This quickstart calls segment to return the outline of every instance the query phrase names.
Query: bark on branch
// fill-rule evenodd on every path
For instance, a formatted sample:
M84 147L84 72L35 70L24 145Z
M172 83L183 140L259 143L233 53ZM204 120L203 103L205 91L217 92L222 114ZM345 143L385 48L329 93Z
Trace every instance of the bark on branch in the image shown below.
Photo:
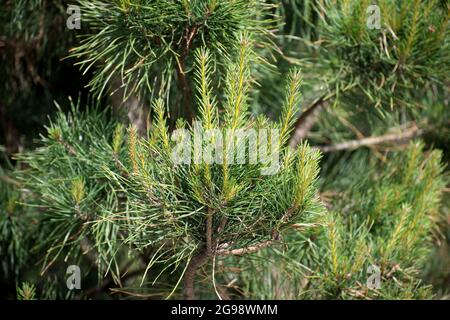
M236 255L242 255L255 252L263 248L267 247L271 245L276 241L274 240L268 240L263 242L262 242L253 246L252 246L230 250L222 249L217 251L216 254L221 256Z
M294 149L301 141L307 137L307 135L314 125L319 115L320 110L322 109L323 105L326 100L324 95L315 101L307 110L305 110L297 120L292 134L290 139L289 144Z
M185 272L183 280L184 284L184 296L186 300L195 300L196 298L194 284L197 271L201 266L207 262L210 256L206 250L197 255L191 258Z
M398 133L392 133L386 134L379 136L374 136L360 139L352 140L328 146L322 146L318 147L321 151L325 153L346 150L353 150L359 148L359 147L375 145L379 144L406 141L421 135L424 131L416 126L412 126L414 127L409 128L402 132Z
M219 245L219 237L227 222L226 218L222 219L217 230L218 236L214 237L212 233L213 227L213 221L214 209L208 208L206 219L206 244L198 254L191 258L189 262L183 277L184 289L184 296L186 300L196 300L194 284L197 272L207 261L215 256L244 255L250 253L252 253L269 246L279 241L280 238L278 229L273 230L271 239L259 243L251 246L230 250L223 248L225 244ZM284 223L291 218L295 210L293 206L292 208L288 209L280 220L281 223ZM217 247L223 247L220 249Z
M195 282L195 277L199 268L204 264L212 257L214 256L215 250L217 246L218 238L213 240L212 228L214 211L212 208L208 208L206 219L206 247L201 250L200 253L191 258L186 269L185 273L183 277L184 289L184 296L186 300L196 300L194 284Z

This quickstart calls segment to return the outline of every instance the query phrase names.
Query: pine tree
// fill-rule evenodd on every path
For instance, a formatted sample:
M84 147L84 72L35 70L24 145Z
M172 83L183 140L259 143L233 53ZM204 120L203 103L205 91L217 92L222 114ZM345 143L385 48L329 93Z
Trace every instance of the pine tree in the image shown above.
M428 299L447 295L448 257L435 254L445 250L448 214L448 123L449 9L447 1L375 1L382 17L379 28L368 27L370 1L170 0L80 0L82 30L63 31L66 1L9 2L0 12L7 22L1 29L0 56L11 63L22 49L24 64L1 63L0 71L12 81L1 84L0 103L3 130L7 132L14 109L20 105L26 114L34 111L34 96L45 87L42 115L53 114L36 142L26 141L25 150L11 158L17 150L17 134L2 140L0 175L0 243L2 296L20 300L128 297L142 298L261 299ZM62 99L55 88L63 65L76 66L78 98ZM67 290L65 272L70 264L81 268L82 290ZM46 73L50 83L35 82ZM39 66L35 73L26 71L23 67ZM15 101L20 92L25 93L22 104ZM58 33L47 32L57 26ZM33 129L25 135L37 135Z

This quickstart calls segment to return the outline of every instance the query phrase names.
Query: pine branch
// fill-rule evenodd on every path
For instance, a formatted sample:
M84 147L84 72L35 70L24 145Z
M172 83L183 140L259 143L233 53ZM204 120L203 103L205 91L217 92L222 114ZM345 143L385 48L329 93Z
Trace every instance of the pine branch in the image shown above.
M179 87L182 93L182 97L183 109L185 113L186 118L189 123L193 121L194 115L191 104L192 98L192 90L188 82L186 73L186 69L185 60L187 56L182 55L178 62L177 67L177 72Z
M15 186L16 187L21 187L22 185L23 184L19 181L9 176L3 175L1 177L0 175L0 180L1 180L7 183Z
M275 240L268 240L252 246L250 246L236 249L228 250L225 249L217 250L216 254L220 256L239 255L243 255L256 252L262 249L272 245L277 241Z
M303 140L306 138L309 132L313 127L326 100L325 101L325 95L316 100L312 105L305 110L297 120L294 126L294 129L292 133L289 141L289 145L294 148Z
M322 146L318 147L322 152L326 153L345 150L354 150L361 147L366 146L370 146L380 144L389 143L404 142L410 140L423 134L424 130L417 127L418 126L414 126L407 129L400 133L396 133L386 134L380 136L376 136L343 142L335 145L327 146Z
M184 296L186 300L195 300L196 298L194 285L195 277L199 268L207 262L211 255L205 250L192 257L188 264L185 272L183 276L184 290Z

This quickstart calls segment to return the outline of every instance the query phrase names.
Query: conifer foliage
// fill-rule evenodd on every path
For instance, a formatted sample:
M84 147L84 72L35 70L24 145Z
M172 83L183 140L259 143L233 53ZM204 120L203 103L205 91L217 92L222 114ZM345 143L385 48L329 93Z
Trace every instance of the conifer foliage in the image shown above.
M125 100L131 95L135 94L146 97L150 94L154 96L154 91L170 90L172 82L176 82L174 90L183 97L183 115L189 119L194 117L192 102L192 86L189 74L193 66L195 49L206 45L218 58L217 63L222 63L232 54L241 32L250 32L262 47L270 47L269 35L270 17L269 6L260 0L242 1L219 1L215 0L201 1L132 1L118 0L107 3L103 1L79 1L84 22L90 27L89 33L83 35L79 45L72 50L71 56L77 59L80 66L86 72L93 67L95 74L89 84L92 90L100 95L105 91L112 80L118 78L118 85L110 90L114 91L121 88Z
M293 0L154 0L74 1L81 11L81 30L64 30L67 1L31 1L7 1L0 14L8 22L0 28L0 69L8 80L0 85L0 127L5 133L0 152L0 296L18 300L115 298L184 299L416 299L445 298L450 291L448 273L430 278L433 270L446 270L445 260L432 254L450 246L444 235L448 227L448 123L449 10L448 1L375 1L382 17L379 28L370 28L367 22L369 1ZM33 121L51 115L36 136L35 129L19 133L14 109L21 106L25 114L42 112ZM76 87L59 91L61 68L75 65ZM81 288L70 288L66 272L80 270ZM17 102L18 92L24 92L26 103ZM131 114L141 111L140 125ZM60 97L75 90L79 97Z

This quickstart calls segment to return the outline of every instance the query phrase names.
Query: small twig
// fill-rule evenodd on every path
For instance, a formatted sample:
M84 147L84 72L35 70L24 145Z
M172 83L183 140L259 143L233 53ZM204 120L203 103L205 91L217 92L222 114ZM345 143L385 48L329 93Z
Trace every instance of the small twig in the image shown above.
M188 82L186 72L187 69L185 63L190 51L193 39L197 34L199 29L199 25L195 25L192 29L186 28L184 37L185 39L181 54L177 64L177 74L179 82L179 86L182 93L182 101L185 114L188 122L192 122L195 116L192 107L191 103L192 99L192 90Z
M280 221L281 223L285 223L289 220L291 219L291 218L294 214L296 210L296 208L295 207L291 207L291 209L290 207L282 217Z
M242 255L255 252L261 249L269 246L273 244L278 241L279 241L280 237L279 231L276 228L272 233L272 239L264 241L255 245L242 248L235 249L229 250L225 249L217 250L216 254L221 256L234 255ZM280 224L286 223L292 216L295 212L295 208L291 207L285 213L280 220ZM225 244L222 244L222 248Z
M191 258L186 269L183 280L184 284L184 295L187 300L195 300L194 280L198 269L212 257L217 256L242 255L255 252L263 248L270 246L279 240L279 231L275 229L272 233L272 238L252 246L230 250L222 249L217 250L217 248L226 246L226 244L219 245L219 235L213 239L212 232L212 217L214 212L212 208L208 208L208 214L206 224L206 247L201 250L198 254ZM294 207L288 209L280 220L280 223L286 223L291 218L295 211ZM223 231L223 230L228 219L223 218L220 223L218 230Z
M193 120L194 116L191 105L192 93L190 86L187 80L185 63L184 60L188 57L183 54L179 61L177 68L177 74L179 82L179 86L182 93L183 106L186 117L188 122L190 122Z
M307 135L315 123L318 117L320 111L326 99L324 95L313 102L313 104L305 110L297 120L289 142L289 145L294 148L301 142L301 140L305 139Z
M224 249L216 251L216 254L221 256L236 255L242 255L255 252L261 249L269 246L273 244L276 240L270 239L272 240L267 240L258 244L252 246L230 250L228 250Z
M184 289L184 296L186 300L195 300L195 290L194 285L195 277L199 268L204 264L212 257L214 256L216 250L218 239L213 240L212 230L213 226L212 226L214 211L212 208L208 208L206 222L206 248L202 249L197 255L193 256L189 262L183 277Z
M21 187L23 185L20 182L8 176L0 176L0 180L2 180L7 183L13 185L17 187Z
M333 145L329 146L320 146L318 147L321 151L325 153L346 150L353 150L365 146L370 146L385 143L399 142L411 139L421 135L425 131L415 126L414 126L400 133L385 134L380 136L376 136L353 140L348 141Z
M301 140L305 139L319 117L319 113L324 107L328 105L329 100L333 98L339 94L339 91L330 92L332 93L324 94L315 100L301 115L297 120L289 141L289 145L294 149L301 141ZM352 89L357 84L351 84L340 90L341 94L342 93Z

